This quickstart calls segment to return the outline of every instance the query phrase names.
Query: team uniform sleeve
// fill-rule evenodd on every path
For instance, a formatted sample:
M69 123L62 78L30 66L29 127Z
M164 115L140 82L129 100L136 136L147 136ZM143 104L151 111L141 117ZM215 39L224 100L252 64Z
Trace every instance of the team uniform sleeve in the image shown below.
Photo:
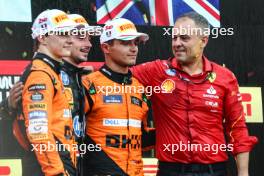
M228 85L226 94L224 102L225 124L227 134L229 142L229 144L233 144L233 152L232 150L233 155L244 152L248 152L251 151L254 146L257 142L257 138L253 136L249 136L247 127L245 121L245 116L243 110L242 102L242 98L239 92L239 86L237 80L233 74L232 73L231 80L226 84Z
M158 61L154 61L145 63L135 66L131 67L131 70L134 77L138 79L140 83L141 83L145 86L151 86L152 81L155 74L158 74L156 70L156 65Z
M33 71L28 77L23 90L22 97L23 115L24 113L27 136L36 155L38 161L41 166L42 170L45 175L56 175L64 173L64 169L63 164L58 152L54 148L48 149L48 146L56 146L55 140L51 130L52 120L52 114L54 90L54 86L49 75L41 71Z

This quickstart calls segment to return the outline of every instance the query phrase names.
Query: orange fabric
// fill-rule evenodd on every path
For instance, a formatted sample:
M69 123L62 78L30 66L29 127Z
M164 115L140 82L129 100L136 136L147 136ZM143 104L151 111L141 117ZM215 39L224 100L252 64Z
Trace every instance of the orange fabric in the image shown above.
M56 145L55 137L63 144L69 145L69 150L72 162L75 163L75 153L72 149L74 142L72 134L72 119L69 105L66 97L64 93L64 88L60 76L41 60L34 60L32 64L32 71L29 75L23 89L22 97L23 113L25 117L25 123L27 135L31 145L35 145L34 150L38 160L45 175L55 175L60 173L64 173L64 169L62 160L59 155L58 151L56 149L52 149L40 152L40 144L48 146L49 144ZM52 81L51 76L52 76L54 83ZM55 89L57 90L55 94ZM42 147L43 150L46 149Z
M102 87L118 85L121 86L120 84L114 82L106 77L99 71L98 71L83 77L83 84L88 91L90 87L93 84L96 90L95 94L90 95L94 103L91 111L86 118L86 133L96 144L100 144L103 151L127 174L133 176L143 176L143 170L141 142L141 138L142 132L141 125L147 116L148 107L146 102L143 101L142 97L142 93L112 93L108 96L101 91ZM127 86L144 87L134 78L132 78L132 84ZM90 110L88 102L86 100L86 113ZM137 105L132 103L132 97L134 97L135 102L142 102ZM116 100L111 99L109 96L115 96ZM126 142L130 140L132 142Z

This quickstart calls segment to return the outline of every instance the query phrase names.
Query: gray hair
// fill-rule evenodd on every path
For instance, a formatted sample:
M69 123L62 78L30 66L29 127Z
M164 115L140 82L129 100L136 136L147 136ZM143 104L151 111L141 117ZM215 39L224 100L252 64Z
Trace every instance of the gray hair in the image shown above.
M192 19L195 23L195 24L204 29L206 28L210 29L210 25L207 19L206 19L201 15L196 12L192 11L192 12L185 13L180 16L176 19L176 21L182 18L187 18Z

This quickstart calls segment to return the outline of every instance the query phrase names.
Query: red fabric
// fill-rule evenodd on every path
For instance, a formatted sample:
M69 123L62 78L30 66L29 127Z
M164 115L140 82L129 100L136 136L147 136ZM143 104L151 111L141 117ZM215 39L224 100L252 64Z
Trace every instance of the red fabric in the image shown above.
M136 66L132 68L133 74L140 82L146 86L161 86L163 82L167 79L175 83L174 90L170 93L153 93L151 100L153 109L154 121L156 129L156 144L157 158L162 161L172 162L193 163L212 163L225 161L229 158L223 148L225 144L230 145L227 149L232 151L234 155L238 153L250 151L257 142L257 138L249 136L245 121L241 99L238 89L238 83L233 73L226 68L220 66L208 60L204 56L204 74L191 76L182 71L175 58L172 61L171 68L175 69L177 74L174 76L172 70L169 70L168 61L164 61L158 60L141 65ZM214 72L216 76L215 80L211 81L207 80L203 82L209 72ZM180 143L189 145L189 150L179 149L176 151L176 146L180 147ZM204 83L195 84L182 80L182 78L187 78L196 83L202 82ZM224 133L225 129L228 136L228 144L225 142ZM201 144L196 148L190 149L191 144ZM223 120L225 116L225 123L223 126ZM174 154L172 151L172 146L174 146Z
M27 65L30 64L31 61L27 60L1 60L0 63L0 75L22 75L23 72ZM93 66L94 70L98 70L103 64L105 62L85 62L80 65L81 66Z

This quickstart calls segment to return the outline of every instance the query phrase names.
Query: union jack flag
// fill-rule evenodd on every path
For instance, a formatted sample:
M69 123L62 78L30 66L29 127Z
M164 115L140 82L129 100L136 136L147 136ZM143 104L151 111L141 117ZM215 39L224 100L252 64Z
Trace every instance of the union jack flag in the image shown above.
M180 14L186 13L191 11L195 11L205 17L213 27L220 27L220 19L219 4L219 0L96 0L96 5L97 9L96 13L97 17L97 24L103 24L109 20L120 17L129 19L138 25L146 25L169 26L173 26L175 21Z

